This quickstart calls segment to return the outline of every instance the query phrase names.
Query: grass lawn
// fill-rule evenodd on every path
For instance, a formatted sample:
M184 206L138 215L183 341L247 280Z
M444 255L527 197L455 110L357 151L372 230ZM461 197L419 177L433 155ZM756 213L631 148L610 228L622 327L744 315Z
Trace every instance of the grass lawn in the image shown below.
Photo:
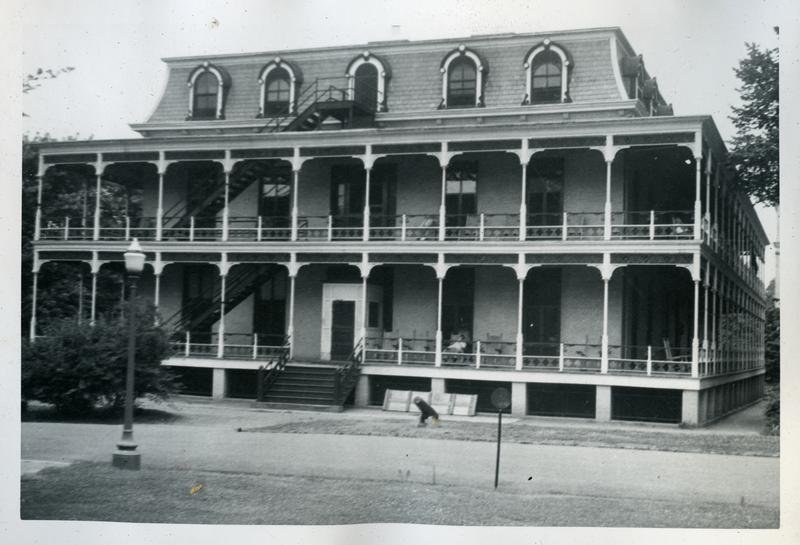
M778 511L759 506L686 501L678 502L644 500L640 498L614 498L507 492L490 489L426 484L416 482L355 480L144 468L140 472L116 470L107 464L80 463L64 468L51 468L21 480L21 517L25 519L121 521L126 522L244 524L344 524L385 522L458 525L585 526L747 528L775 528L779 523Z
M779 453L779 440L778 436L726 434L714 434L689 430L656 430L639 427L629 429L546 425L522 420L504 425L502 435L503 442L515 443L620 448L682 452L777 457ZM497 423L453 421L443 420L439 428L419 428L415 426L416 418L410 415L407 420L397 419L346 419L322 418L318 416L313 419L301 417L290 423L247 429L242 431L270 433L298 433L387 436L496 442Z

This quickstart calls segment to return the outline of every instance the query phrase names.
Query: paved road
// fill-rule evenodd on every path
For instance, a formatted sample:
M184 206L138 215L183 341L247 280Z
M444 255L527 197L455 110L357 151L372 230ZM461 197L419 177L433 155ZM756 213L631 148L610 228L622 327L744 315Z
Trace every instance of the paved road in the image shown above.
M493 487L495 445L491 443L387 437L236 432L237 425L271 425L293 418L290 414L249 412L239 420L235 414L202 424L181 421L169 424L138 424L134 432L146 466L214 471L390 480L405 479L413 481ZM779 500L779 458L716 455L567 446L504 444L502 448L501 485L504 489L533 494L559 493L586 496L704 501L757 504L777 508ZM69 462L82 460L109 462L120 433L120 426L92 424L32 423L22 424L22 459L27 460Z

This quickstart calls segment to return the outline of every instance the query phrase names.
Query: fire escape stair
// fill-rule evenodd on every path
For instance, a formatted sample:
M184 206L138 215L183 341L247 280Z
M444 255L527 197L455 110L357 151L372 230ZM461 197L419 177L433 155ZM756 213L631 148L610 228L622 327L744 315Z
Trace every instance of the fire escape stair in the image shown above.
M220 286L216 286L211 290L207 291L163 322L164 327L171 330L177 334L184 331L195 332L210 331L212 326L220 319L222 298ZM260 265L256 267L240 267L233 269L233 273L229 274L226 283L226 289L225 310L226 314L252 294L277 273L279 267L268 265Z
M188 198L178 203L164 213L163 224L164 228L174 229L189 228L192 217L213 217L223 210L225 203L225 185L219 173L215 173L194 185ZM231 175L229 183L229 201L233 200L253 183L261 178L263 173L262 166L257 163L246 163L243 167ZM196 206L191 206L191 202L199 202Z

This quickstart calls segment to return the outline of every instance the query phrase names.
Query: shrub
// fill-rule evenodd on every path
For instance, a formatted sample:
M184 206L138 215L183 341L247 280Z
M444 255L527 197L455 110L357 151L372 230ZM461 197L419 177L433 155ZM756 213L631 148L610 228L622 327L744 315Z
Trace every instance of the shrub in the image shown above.
M766 432L771 435L779 435L780 429L780 391L778 387L767 387L767 405L765 413L767 422L767 428Z
M53 322L34 343L24 345L22 352L22 398L54 404L61 413L87 413L97 407L116 408L124 405L127 358L128 321L101 319L93 326L77 323L70 318ZM159 364L169 355L170 349L166 334L159 328L153 327L154 309L137 302L137 317L134 398L145 396L161 399L169 395L175 389L174 376Z

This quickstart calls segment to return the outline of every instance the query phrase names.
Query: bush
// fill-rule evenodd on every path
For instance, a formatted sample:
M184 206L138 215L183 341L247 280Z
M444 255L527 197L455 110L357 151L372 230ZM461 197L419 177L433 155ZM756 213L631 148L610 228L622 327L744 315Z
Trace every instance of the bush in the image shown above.
M780 429L780 392L779 387L767 387L767 407L765 412L767 423L767 428L766 432L771 435L779 435Z
M54 404L60 412L78 414L90 412L97 407L116 408L124 406L127 357L128 321L99 319L94 326L76 323L72 318L53 322L34 343L23 345L22 356L22 398ZM135 398L146 396L159 399L167 397L175 388L174 376L159 364L169 355L170 349L166 334L159 328L153 327L154 309L137 302Z

